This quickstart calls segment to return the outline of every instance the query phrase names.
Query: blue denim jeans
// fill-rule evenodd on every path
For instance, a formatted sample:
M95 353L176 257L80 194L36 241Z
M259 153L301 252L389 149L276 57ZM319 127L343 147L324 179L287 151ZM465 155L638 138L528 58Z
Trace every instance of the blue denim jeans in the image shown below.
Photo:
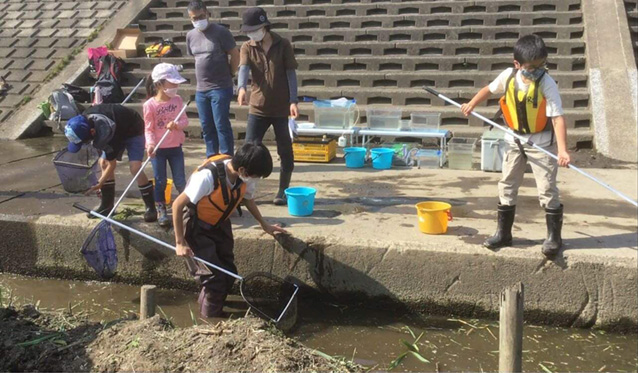
M217 153L227 154L232 156L234 153L234 141L233 134L229 117L230 107L230 103L233 97L233 89L231 87L222 89L215 89L204 92L196 92L196 100L200 121L202 127L204 140L206 145L206 156L209 157Z
M167 161L169 163L173 180L173 184L180 194L184 191L186 184L184 156L181 145L180 147L168 148L161 148L157 150L155 157L151 160L153 167L155 183L155 201L158 203L165 203L165 191L167 183Z

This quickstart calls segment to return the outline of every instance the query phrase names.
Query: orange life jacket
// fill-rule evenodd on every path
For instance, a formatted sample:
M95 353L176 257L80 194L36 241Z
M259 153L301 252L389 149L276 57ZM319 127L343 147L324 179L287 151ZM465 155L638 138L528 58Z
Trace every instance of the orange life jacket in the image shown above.
M221 154L209 157L206 161L195 170L195 172L206 169L212 173L214 180L214 185L213 192L199 200L195 206L195 210L197 215L198 220L202 221L216 228L220 222L227 220L233 210L238 208L243 198L246 191L246 184L242 182L239 178L234 186L228 185L224 160L230 159L230 156Z
M519 133L528 134L541 132L551 127L547 125L548 119L546 115L546 100L540 88L540 82L544 74L535 81L530 84L527 92L523 92L519 91L515 78L517 71L515 68L507 81L505 94L499 101L501 110L505 121L511 129Z

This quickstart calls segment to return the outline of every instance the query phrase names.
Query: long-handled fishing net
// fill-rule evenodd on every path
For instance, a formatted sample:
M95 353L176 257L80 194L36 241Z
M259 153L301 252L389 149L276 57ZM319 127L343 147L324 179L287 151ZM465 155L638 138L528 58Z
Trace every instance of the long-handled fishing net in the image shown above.
M193 257L194 260L234 278L239 281L241 296L251 308L261 317L275 323L277 327L283 330L288 330L295 324L297 315L297 294L299 290L298 285L280 278L272 274L263 272L254 272L244 277L197 257ZM108 223L138 235L166 248L176 251L175 247L163 241L86 208L76 203L74 207L99 218ZM115 251L115 241L111 239L105 239L101 244L105 246L105 250Z
M106 220L102 220L93 230L85 240L80 251L89 265L93 268L100 277L105 278L109 278L113 276L117 268L117 252L115 247L113 234L110 223ZM125 197L130 189L135 183L151 159L149 156L142 165L113 207L107 217L110 219L119 205ZM168 129L156 145L153 151L155 154L170 132ZM181 117L187 108L191 101L188 101L174 119L176 121Z
M542 152L558 161L558 157L554 154L539 146L528 139L520 135L509 128L501 125L472 110L471 114L485 122L509 134L520 141L524 144L532 147ZM616 189L579 168L569 163L568 167L602 186L636 207L638 207L638 202L629 197ZM423 89L432 94L457 107L461 108L462 105L429 87L423 87Z

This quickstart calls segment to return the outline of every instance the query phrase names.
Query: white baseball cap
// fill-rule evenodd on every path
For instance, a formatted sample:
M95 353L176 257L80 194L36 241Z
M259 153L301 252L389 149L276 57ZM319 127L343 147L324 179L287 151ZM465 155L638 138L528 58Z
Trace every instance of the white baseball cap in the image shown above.
M167 63L160 63L154 67L151 76L154 83L156 83L162 80L166 80L170 82L170 83L179 84L185 83L187 80L180 75L177 66Z

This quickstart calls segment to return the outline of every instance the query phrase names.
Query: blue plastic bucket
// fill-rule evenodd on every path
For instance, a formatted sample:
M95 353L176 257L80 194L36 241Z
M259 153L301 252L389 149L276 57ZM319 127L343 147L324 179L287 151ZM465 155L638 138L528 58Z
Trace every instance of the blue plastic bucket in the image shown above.
M362 147L350 147L348 148L344 148L344 155L346 167L351 168L360 168L364 167L365 160L365 156L367 152L367 149Z
M285 193L287 197L287 202L289 214L293 216L308 216L313 213L316 189L309 187L292 187L285 190Z
M391 169L392 163L394 153L394 149L382 148L371 149L371 155L373 168L378 169Z

